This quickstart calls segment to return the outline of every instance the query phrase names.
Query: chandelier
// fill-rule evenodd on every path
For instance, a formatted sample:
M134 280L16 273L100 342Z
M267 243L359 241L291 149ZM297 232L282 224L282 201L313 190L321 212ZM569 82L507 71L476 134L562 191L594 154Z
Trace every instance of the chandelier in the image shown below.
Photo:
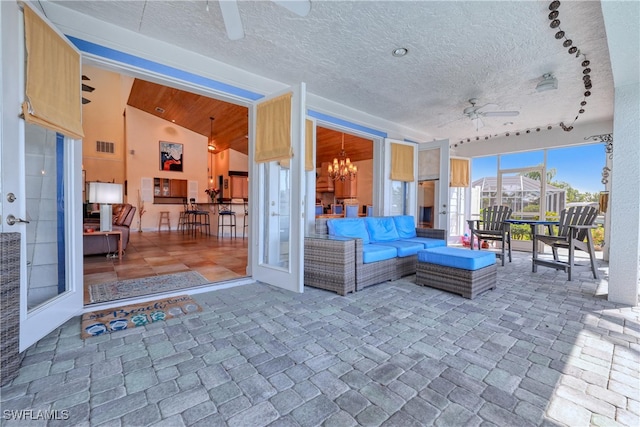
M344 147L344 132L342 135L342 145L341 150L337 157L333 159L333 163L328 165L328 174L331 179L335 181L339 180L343 182L347 179L354 180L356 176L357 172L357 166L351 163L350 158L346 154Z

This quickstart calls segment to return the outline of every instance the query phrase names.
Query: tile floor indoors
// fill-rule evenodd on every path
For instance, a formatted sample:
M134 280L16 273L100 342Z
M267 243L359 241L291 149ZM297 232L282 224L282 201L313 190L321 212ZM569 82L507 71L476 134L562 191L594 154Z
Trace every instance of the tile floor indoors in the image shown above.
M498 269L497 288L472 300L412 283L414 276L373 286L345 297L310 287L301 295L258 283L193 296L203 307L203 312L84 340L80 339L79 318L72 319L27 350L18 377L1 389L3 414L8 410L68 410L69 420L27 422L3 419L3 425L155 426L355 426L463 426L493 425L502 426L638 426L640 422L639 369L640 309L607 302L607 264L599 261L600 280L593 280L586 265L567 283L565 273L542 267L531 274L529 255L516 252L514 262Z
M188 271L197 271L212 282L236 279L246 276L248 245L248 239L227 237L221 238L199 234L192 236L188 233L163 231L159 232L145 231L141 233L132 231L124 257L120 260L116 258L108 258L103 255L84 256L84 267L85 304L89 303L88 286L94 284Z

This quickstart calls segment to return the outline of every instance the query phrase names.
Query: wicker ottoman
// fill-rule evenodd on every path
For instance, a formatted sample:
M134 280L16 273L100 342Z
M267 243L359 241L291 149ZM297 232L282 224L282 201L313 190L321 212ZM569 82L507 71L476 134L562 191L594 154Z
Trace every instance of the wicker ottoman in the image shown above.
M426 249L418 252L418 259L416 267L416 284L435 288L458 294L466 298L472 299L484 291L496 288L497 268L495 254L491 252L475 251L464 249L445 247L438 248Z

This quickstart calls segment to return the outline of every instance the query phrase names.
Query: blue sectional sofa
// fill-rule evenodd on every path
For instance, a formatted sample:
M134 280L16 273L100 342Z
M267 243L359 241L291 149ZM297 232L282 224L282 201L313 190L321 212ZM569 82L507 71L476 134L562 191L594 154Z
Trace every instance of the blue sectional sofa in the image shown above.
M305 238L305 285L336 291L342 295L382 282L399 278L416 272L417 254L419 250L446 246L445 234L444 230L416 228L414 216L394 216L390 217L339 218L335 219L316 218L316 235Z

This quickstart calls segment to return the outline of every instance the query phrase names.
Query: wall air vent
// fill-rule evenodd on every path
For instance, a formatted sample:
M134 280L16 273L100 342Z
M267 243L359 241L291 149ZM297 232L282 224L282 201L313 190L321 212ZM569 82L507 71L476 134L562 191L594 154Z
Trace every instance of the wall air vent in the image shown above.
M113 142L101 141L96 141L96 152L107 153L113 154L115 150L115 143Z

